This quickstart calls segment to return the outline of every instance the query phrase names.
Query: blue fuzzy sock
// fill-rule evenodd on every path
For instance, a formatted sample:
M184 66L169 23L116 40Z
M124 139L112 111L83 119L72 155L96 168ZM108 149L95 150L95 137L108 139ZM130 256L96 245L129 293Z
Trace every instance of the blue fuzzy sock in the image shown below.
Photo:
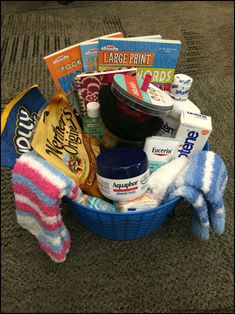
M184 185L176 186L180 182L176 181L170 188L168 191L168 200L174 199L175 197L180 196L187 200L191 205L191 227L193 232L199 239L204 240L209 239L209 233L210 225L207 207L206 201L202 193L196 189L190 186Z
M169 200L177 196L182 196L192 205L191 222L192 231L194 232L199 239L209 239L209 232L210 228L217 234L221 234L224 232L225 224L225 212L223 198L224 192L228 178L227 171L224 163L220 156L210 151L201 151L191 156L187 167L184 171L169 188L165 196L165 201Z

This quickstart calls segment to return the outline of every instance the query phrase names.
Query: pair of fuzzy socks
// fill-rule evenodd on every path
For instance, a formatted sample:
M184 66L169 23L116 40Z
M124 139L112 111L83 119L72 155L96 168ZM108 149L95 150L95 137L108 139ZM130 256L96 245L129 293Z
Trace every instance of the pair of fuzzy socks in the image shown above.
M16 205L16 214L18 223L36 237L42 250L44 250L51 258L54 262L62 262L66 259L66 255L69 251L71 239L68 231L62 219L60 205L64 196L74 201L81 202L84 197L82 192L75 182L38 155L34 151L23 154L17 159L12 171L12 186L14 193Z
M225 211L223 197L228 178L227 170L223 161L219 155L211 151L201 151L194 154L188 159L185 157L175 159L153 172L150 178L150 184L156 197L160 197L163 203L171 200L178 196L181 196L191 204L191 227L193 232L199 239L204 240L209 239L210 231L211 230L217 234L221 234L224 232L225 224Z

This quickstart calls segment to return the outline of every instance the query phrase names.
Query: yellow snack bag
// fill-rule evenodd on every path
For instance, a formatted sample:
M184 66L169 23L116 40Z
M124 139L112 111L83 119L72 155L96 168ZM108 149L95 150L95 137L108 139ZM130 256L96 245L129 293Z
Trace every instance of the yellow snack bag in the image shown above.
M96 158L100 151L99 143L93 136L83 133L81 128L65 95L61 92L57 92L48 103L42 112L41 116L37 124L31 145L34 150L41 156L57 168L70 177L79 185L81 189L87 192L89 194L103 199L103 197L98 188L96 176Z

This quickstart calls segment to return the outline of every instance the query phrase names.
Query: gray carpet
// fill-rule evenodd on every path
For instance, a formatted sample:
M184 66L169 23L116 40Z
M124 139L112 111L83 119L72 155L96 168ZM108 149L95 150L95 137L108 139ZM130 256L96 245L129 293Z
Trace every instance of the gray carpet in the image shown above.
M2 52L1 56L2 92L1 102L2 108L19 93L36 82L47 99L55 92L54 86L42 59L46 55L80 41L118 31L124 31L127 36L135 36L159 34L168 39L178 39L182 41L182 48L176 72L191 75L194 80L190 99L198 106L204 114L212 116L213 131L210 137L210 149L220 154L227 166L229 173L229 179L224 198L226 210L226 228L222 237L211 234L209 242L200 242L191 234L189 221L190 209L187 203L183 202L177 207L174 215L155 233L148 237L132 241L112 241L96 236L80 225L69 210L63 210L63 218L73 240L65 263L55 264L39 247L36 240L30 233L19 226L16 221L14 199L10 181L11 175L10 171L2 169L1 186L1 235L2 239L1 252L1 308L3 313L107 313L144 313L232 313L234 308L234 221L233 165L234 157L234 49L234 3L230 1L75 1L66 6L54 1L2 1L1 38Z

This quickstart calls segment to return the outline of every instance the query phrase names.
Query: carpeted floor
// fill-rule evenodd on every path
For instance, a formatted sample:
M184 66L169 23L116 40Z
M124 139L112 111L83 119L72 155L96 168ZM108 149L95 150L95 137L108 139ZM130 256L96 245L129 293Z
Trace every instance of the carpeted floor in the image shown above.
M56 91L42 59L45 55L81 41L113 32L124 31L127 36L135 36L161 34L163 38L181 40L182 48L176 72L191 75L194 80L190 97L204 114L212 116L213 131L210 137L210 149L220 154L224 160L229 172L229 180L224 196L226 211L226 229L222 236L211 235L208 241L200 242L191 234L189 220L189 205L183 201L174 214L157 232L148 237L132 241L113 241L101 238L82 227L69 210L63 211L63 218L72 238L72 244L66 260L63 264L55 264L39 247L36 240L30 233L19 226L16 221L14 199L10 181L11 175L10 171L2 169L1 183L1 235L2 239L1 252L1 308L3 313L107 313L230 313L234 312L234 195L233 191L234 131L234 14L234 3L229 1L75 1L65 6L54 1L2 1L1 56L2 90L1 104L2 108L19 93L36 82L47 99Z

